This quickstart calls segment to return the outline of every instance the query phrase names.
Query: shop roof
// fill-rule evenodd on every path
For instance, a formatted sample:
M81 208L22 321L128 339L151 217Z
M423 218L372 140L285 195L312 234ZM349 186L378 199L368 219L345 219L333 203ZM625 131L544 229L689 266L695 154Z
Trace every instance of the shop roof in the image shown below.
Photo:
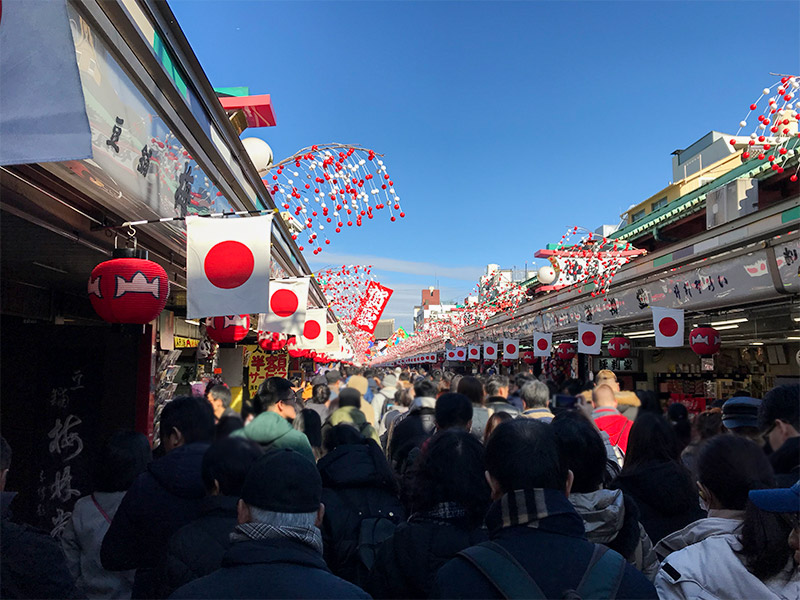
M629 240L636 239L657 226L668 224L704 208L707 194L711 191L734 180L741 178L762 178L766 175L771 175L771 162L750 160L692 192L675 200L653 212L645 219L637 221L626 226L613 233L608 237ZM794 157L797 153L798 139L796 138L789 142L789 156Z

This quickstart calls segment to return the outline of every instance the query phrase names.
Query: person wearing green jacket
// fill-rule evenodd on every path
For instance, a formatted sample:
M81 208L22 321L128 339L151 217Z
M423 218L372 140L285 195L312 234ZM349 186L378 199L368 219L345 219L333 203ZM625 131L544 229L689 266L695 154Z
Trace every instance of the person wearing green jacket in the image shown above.
M294 429L291 422L302 408L299 403L289 381L279 377L270 377L259 388L258 393L253 403L257 416L242 429L233 432L231 436L242 437L256 442L266 450L277 449L293 449L311 461L316 462L312 449L307 437L300 431Z
M337 425L342 424L346 424L350 425L359 431L364 437L373 439L380 447L380 440L376 430L368 421L367 418L360 408L361 402L361 393L355 388L346 387L341 389L338 397L339 401L339 407L328 418L322 430L323 441L328 430Z

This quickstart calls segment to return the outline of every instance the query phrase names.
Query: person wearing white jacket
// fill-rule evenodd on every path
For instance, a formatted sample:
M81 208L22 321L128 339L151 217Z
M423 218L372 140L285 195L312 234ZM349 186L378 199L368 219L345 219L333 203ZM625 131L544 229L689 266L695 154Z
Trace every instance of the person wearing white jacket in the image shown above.
M709 517L697 521L661 540L656 547L656 553L662 561L655 583L661 600L674 600L694 598L711 599L757 598L761 599L800 598L799 580L791 560L786 560L788 549L784 536L782 548L769 561L773 568L761 569L754 566L765 557L753 557L743 543L748 495L751 489L774 487L774 475L766 457L758 446L748 439L727 435L721 435L711 439L701 447L698 459L698 485L701 497L709 509Z

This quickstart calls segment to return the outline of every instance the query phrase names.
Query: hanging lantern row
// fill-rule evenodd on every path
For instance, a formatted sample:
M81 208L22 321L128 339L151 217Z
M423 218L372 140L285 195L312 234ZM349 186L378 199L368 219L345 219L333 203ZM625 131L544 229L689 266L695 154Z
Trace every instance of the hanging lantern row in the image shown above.
M800 118L797 96L800 88L800 76L784 76L769 88L763 88L761 95L750 105L746 118L739 123L738 136L750 126L751 131L747 145L741 156L744 161L751 160L766 161L771 164L771 169L779 173L783 173L788 160L793 154L794 145L789 144L800 136L797 129ZM795 169L790 181L798 181L799 163ZM729 143L733 146L742 144L739 140L732 138Z
M375 151L355 145L323 144L304 149L273 166L263 181L276 203L294 216L303 231L292 234L302 252L309 247L315 256L330 244L330 234L340 234L346 227L359 227L382 211L388 212L391 223L404 216L394 184L383 161Z

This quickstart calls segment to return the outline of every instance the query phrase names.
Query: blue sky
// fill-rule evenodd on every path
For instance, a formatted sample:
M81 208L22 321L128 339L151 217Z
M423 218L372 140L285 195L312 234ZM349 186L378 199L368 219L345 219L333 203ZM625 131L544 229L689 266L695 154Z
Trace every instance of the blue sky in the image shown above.
M396 290L384 316L397 318L397 325L408 326L421 289L439 283L443 298L464 298L490 262L508 268L534 264L534 251L557 240L572 224L589 228L618 223L620 213L666 186L671 180L671 151L686 147L712 129L733 134L762 89L775 83L769 72L796 74L800 69L800 4L793 2L325 2L171 0L170 5L214 86L249 86L252 94L271 93L278 126L244 132L265 139L280 159L316 142L358 143L382 152L407 216L392 224L384 212L361 228L347 229L333 238L328 250L308 261L313 267L349 263L373 264L380 281Z

